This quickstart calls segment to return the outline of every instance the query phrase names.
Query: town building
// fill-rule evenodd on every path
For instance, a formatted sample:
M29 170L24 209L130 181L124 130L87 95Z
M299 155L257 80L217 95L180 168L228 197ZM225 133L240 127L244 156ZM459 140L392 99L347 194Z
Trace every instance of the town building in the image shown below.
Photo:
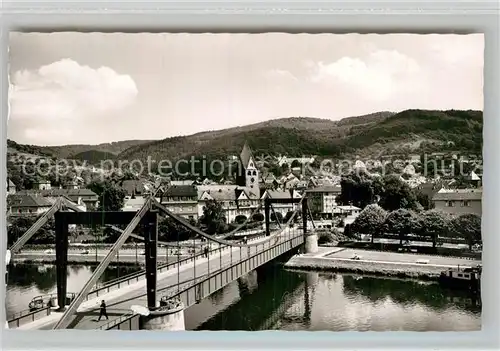
M247 218L251 216L259 205L260 199L250 196L248 188L235 185L207 185L198 187L198 215L202 217L204 207L207 201L214 200L222 205L227 224L228 223L233 223L237 216L244 216Z
M242 168L236 178L236 184L241 187L246 187L246 192L249 198L256 199L260 199L260 190L259 185L260 173L257 168L255 160L252 151L247 143L245 143L240 156L240 160Z
M167 188L161 199L161 204L165 206L170 211L187 219L198 221L198 192L196 187L192 185L174 185Z
M67 198L72 202L76 204L83 202L85 205L86 209L91 210L96 208L99 200L98 195L91 190L86 188L80 189L68 189L52 188L47 190L23 190L18 192L17 194L24 195L33 195L43 197L58 197L63 196Z
M314 215L319 215L324 218L331 218L335 205L337 207L336 198L341 192L341 186L322 186L311 189L306 190L306 193L310 201L308 201L311 211Z
M41 180L37 182L35 182L34 181L32 190L50 190L51 188L51 182L46 180Z
M16 187L12 180L8 179L7 180L7 194L10 195L14 195L16 192Z
M332 212L332 217L340 220L340 219L344 221L344 224L352 224L354 221L359 215L361 211L361 208L355 206L349 205L345 205L347 206L334 206Z
M482 188L478 189L440 189L432 198L432 202L436 210L440 210L447 213L457 215L468 213L480 215L482 214Z
M10 195L7 197L8 215L14 216L25 215L30 215L37 216L42 214L49 210L52 206L52 203L42 196L34 193L32 194L20 194Z
M261 198L262 202L267 198L276 199L299 199L303 197L297 190L293 190L284 191L266 190L263 194ZM272 205L274 212L279 213L285 218L286 214L291 211L296 211L298 204L289 202L290 203L273 203Z
M125 180L121 183L121 187L127 192L127 196L131 198L142 197L153 193L155 189L155 185L152 183L142 179L140 180Z

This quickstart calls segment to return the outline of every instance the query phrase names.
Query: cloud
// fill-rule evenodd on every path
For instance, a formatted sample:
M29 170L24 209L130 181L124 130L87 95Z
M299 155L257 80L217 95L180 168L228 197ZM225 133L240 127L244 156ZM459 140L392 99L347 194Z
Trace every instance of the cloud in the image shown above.
M133 102L138 93L134 80L129 75L121 75L106 66L95 69L87 66L83 66L70 59L64 59L41 67L35 71L23 70L15 72L10 78L9 97L11 119L26 119L40 122L41 127L46 122L57 123L65 120L74 121L121 109Z
M28 128L24 130L25 137L32 140L35 140L39 143L44 144L52 144L55 139L59 142L67 143L71 143L73 139L74 135L73 129L66 127L62 127L46 126L48 127Z
M395 50L379 50L370 54L364 59L353 57L345 56L334 62L330 63L319 62L315 64L308 63L307 66L311 69L310 80L314 83L319 83L331 85L339 89L347 89L374 100L387 100L396 93L400 93L407 90L412 86L417 89L417 82L423 78L419 64L413 59Z
M275 79L289 81L298 81L297 77L296 77L290 72L286 70L277 69L268 70L265 74L266 77L270 79Z

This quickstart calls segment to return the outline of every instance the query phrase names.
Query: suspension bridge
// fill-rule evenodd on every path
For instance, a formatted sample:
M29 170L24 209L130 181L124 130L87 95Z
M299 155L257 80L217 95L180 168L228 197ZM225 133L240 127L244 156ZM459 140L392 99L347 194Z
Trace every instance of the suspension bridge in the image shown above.
M315 226L305 198L264 199L265 235L242 240L237 235L252 216L230 233L220 236L209 235L190 223L186 219L171 212L151 196L137 212L109 211L84 212L63 197L59 198L49 210L43 215L11 246L9 254L15 255L51 217L55 217L57 296L57 301L47 306L22 312L8 321L9 328L29 330L44 329L94 329L109 330L113 329L130 330L142 329L155 330L184 330L184 310L204 299L233 281L286 253L302 249L308 252L317 250L317 239L313 232L308 232L308 222ZM69 224L84 225L102 224L121 234L80 291L67 293L68 251L68 228ZM103 286L95 287L98 280L129 237L144 241L145 269L109 282ZM169 217L206 241L201 243L193 238L193 243L169 242L158 241L158 220L160 215ZM158 245L176 248L191 247L192 256L176 262L158 265ZM271 216L274 203L294 203L298 205L286 223L280 223L277 215ZM98 320L99 306L102 300L106 301L109 320ZM300 229L295 224L300 213L302 221ZM278 230L270 230L273 217ZM123 231L115 225L127 225ZM201 246L211 248L207 250L198 250Z

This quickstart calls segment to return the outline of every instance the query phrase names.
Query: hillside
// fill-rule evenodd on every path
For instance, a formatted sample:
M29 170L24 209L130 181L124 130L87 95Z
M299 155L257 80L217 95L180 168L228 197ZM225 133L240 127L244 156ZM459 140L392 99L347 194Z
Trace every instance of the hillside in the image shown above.
M78 144L74 145L50 146L22 145L11 140L7 140L7 145L12 151L16 150L19 152L36 155L45 156L51 156L63 159L78 159L91 161L91 159L82 158L89 152L88 156L96 156L95 152L99 152L117 155L131 147L151 142L151 140L130 140L99 144L95 145Z
M247 141L256 154L287 154L291 156L314 155L333 157L360 155L367 157L396 152L441 151L445 148L451 148L455 151L463 151L481 153L482 145L482 111L442 111L408 110L398 113L383 112L365 116L347 118L339 121L311 118L290 118L278 119L242 127L200 133L188 136L169 138L133 147L120 154L117 158L130 160L137 159L144 160L149 156L155 160L167 159L172 161L193 156L206 156L208 160L218 158L225 158L229 155L239 155L243 144Z
M86 161L90 164L97 164L105 160L112 160L116 159L117 155L113 153L97 150L88 150L90 151L85 151L75 154L71 155L71 159Z
M60 158L73 158L94 163L103 159L140 160L146 161L148 156L155 160L175 160L205 156L207 160L214 159L225 159L230 155L239 155L246 140L257 156L285 154L291 156L314 155L326 157L375 157L386 154L418 152L428 152L449 150L480 154L482 150L482 127L483 123L481 111L445 111L407 110L399 113L381 112L363 116L345 118L339 121L305 117L282 118L254 124L221 130L203 132L187 136L174 137L155 141L135 140L96 145L73 145L54 147L43 147L17 144L9 139L8 144L9 150L16 150L33 154L44 154Z

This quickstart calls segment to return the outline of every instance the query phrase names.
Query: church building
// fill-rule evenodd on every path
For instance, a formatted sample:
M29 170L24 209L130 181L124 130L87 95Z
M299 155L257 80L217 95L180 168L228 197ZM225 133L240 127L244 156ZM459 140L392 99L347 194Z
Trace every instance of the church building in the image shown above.
M241 187L245 187L249 194L250 198L260 198L260 190L259 186L260 182L260 175L252 151L246 142L245 142L244 146L240 155L240 160L242 168L239 171L236 181L237 185Z

